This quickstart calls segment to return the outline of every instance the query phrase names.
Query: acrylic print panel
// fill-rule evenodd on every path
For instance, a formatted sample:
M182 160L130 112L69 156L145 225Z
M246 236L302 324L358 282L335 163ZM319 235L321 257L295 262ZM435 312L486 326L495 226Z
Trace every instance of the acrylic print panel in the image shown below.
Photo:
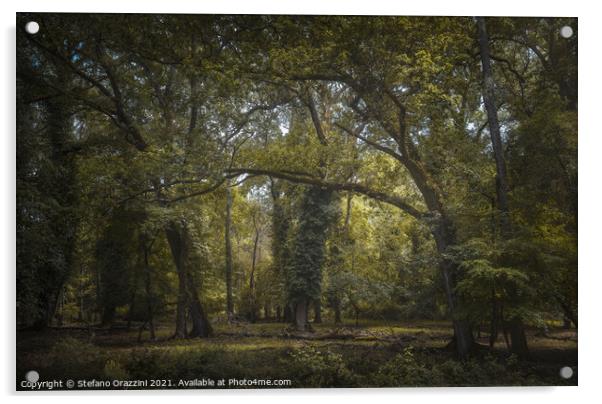
M17 390L466 386L577 385L577 19L569 18L59 14L17 14Z

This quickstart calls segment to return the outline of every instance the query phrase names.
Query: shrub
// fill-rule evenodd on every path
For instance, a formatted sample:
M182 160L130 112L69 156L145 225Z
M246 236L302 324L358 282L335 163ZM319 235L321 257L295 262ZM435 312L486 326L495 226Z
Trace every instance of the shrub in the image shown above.
M292 360L290 365L296 377L295 385L306 387L341 387L353 385L355 380L354 376L346 366L341 354L335 353L326 348L322 349L307 345L299 349L294 350L289 354Z

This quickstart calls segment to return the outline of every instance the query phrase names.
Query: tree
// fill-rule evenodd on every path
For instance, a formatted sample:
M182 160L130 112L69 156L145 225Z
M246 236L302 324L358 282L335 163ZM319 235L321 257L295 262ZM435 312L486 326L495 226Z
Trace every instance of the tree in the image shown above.
M500 212L500 219L501 237L506 238L511 237L511 224L510 213L508 203L508 190L505 158L503 152L503 147L498 118L498 113L495 100L495 84L492 73L489 43L485 20L482 16L477 18L478 36L483 76L483 98L487 114L489 130L491 138L494 156L496 163L496 184L497 206ZM510 331L512 341L511 346L512 352L523 357L528 355L528 350L524 327L522 320L519 316L515 316L510 320L511 333Z
M292 249L292 254L288 269L288 299L295 308L295 324L298 330L306 330L308 322L307 315L310 302L314 302L321 299L321 292L322 270L325 258L326 242L327 233L335 216L333 202L335 195L331 190L314 187L309 187L305 190L300 204L299 223L296 231Z
M234 309L232 291L232 278L233 266L232 255L231 234L230 236L231 228L231 221L232 199L231 191L228 185L226 189L226 203L225 226L224 239L225 237L225 266L226 288L226 300L227 304L226 309L229 321L231 321L234 314Z

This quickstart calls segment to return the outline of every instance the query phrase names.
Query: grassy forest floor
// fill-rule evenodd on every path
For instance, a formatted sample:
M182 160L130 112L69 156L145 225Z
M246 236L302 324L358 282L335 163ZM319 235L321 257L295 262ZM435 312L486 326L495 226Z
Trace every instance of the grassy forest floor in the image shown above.
M50 379L143 380L170 379L176 388L179 380L210 379L275 379L290 379L292 387L373 387L438 386L543 385L577 385L577 332L553 327L545 336L534 329L528 331L531 359L520 360L508 355L502 335L493 352L487 348L488 335L484 333L478 342L483 346L472 358L464 362L457 361L446 346L451 338L451 325L444 322L383 323L375 322L361 322L358 327L351 323L336 327L329 323L313 325L313 332L293 333L285 323L217 324L212 338L178 340L170 339L174 327L166 324L157 328L157 341L150 341L146 330L138 342L138 327L108 329L56 328L43 332L23 331L17 333L17 379L33 368L40 373L40 381ZM576 373L566 381L558 375L563 366L571 366Z

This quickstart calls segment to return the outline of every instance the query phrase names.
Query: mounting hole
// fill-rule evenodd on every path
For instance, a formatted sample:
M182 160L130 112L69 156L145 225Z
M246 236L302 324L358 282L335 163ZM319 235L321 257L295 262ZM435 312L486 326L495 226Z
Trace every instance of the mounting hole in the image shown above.
M28 33L33 35L34 34L38 33L39 29L40 28L38 23L34 21L29 21L25 26L25 31Z
M38 372L34 370L31 370L27 372L25 376L27 381L32 383L36 383L39 379L40 376Z
M573 34L573 29L569 26L563 26L560 30L560 35L564 38L570 38Z
M564 379L570 379L573 375L573 370L571 367L565 366L560 369L560 376Z

